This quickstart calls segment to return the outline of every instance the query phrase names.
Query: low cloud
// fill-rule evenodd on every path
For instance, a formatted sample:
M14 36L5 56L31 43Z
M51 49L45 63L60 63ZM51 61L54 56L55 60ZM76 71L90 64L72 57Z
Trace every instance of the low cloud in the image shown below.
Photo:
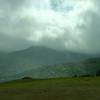
M99 11L100 9L99 4L100 4L99 0L48 0L0 0L0 50L16 50L26 48L33 45L41 45L45 46L59 50L69 50L77 52L88 53L100 53L100 48L99 44L100 40L100 16Z

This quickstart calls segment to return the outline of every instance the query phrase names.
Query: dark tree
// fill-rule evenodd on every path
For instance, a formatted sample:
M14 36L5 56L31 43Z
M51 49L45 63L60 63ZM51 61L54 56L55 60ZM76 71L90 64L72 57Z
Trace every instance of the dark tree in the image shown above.
M100 69L98 72L97 70L96 76L100 76Z
M80 77L91 77L92 75L87 74L85 75L80 75Z
M21 79L26 80L31 80L33 78L31 77L24 77Z

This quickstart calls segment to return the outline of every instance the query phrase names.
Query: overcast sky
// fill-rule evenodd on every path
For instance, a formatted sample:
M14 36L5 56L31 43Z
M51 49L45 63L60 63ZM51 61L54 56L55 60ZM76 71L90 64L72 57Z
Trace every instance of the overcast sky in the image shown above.
M41 45L60 50L68 50L80 52L85 53L100 53L100 15L99 10L100 12L100 0L0 0L0 50L6 51L10 50L14 50L23 49L33 45Z

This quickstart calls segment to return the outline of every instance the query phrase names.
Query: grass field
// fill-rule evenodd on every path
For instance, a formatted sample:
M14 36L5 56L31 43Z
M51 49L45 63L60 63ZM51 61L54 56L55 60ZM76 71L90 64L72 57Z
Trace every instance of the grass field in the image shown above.
M81 77L79 78L62 78L56 79L40 80L19 80L5 83L1 83L0 86L0 100L100 100L100 77Z

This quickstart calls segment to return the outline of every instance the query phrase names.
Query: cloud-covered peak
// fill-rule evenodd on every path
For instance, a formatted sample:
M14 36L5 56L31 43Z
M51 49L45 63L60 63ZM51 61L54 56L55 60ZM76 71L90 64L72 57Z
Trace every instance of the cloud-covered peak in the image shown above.
M100 27L99 29L100 23L100 19L99 8L100 10L99 4L100 2L97 0L46 0L0 0L0 49L3 50L13 50L20 49L34 45L41 45L56 49L63 50L69 50L78 52L91 53L99 53L100 49L99 43L100 41Z

